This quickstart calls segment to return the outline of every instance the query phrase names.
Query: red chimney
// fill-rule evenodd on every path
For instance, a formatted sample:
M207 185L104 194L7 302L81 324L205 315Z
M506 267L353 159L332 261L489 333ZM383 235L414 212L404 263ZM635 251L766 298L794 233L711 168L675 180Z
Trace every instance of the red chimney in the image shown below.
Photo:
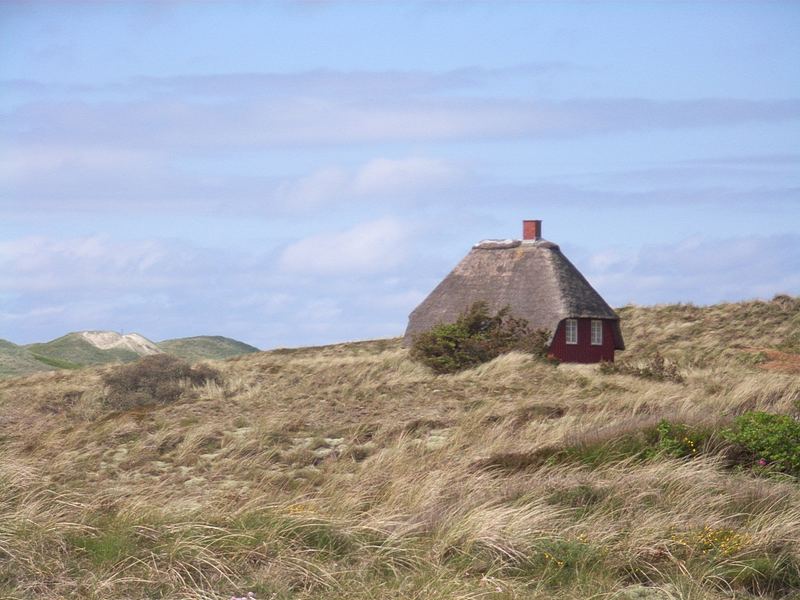
M541 239L541 220L523 220L523 240L536 240Z

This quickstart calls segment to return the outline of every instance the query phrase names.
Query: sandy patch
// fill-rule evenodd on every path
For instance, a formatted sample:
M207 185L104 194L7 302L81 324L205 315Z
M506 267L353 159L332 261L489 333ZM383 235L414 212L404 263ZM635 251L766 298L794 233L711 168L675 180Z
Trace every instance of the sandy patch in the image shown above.
M143 356L162 352L155 343L140 335L135 333L127 334L122 335L116 332L108 331L86 331L81 333L81 336L94 346L103 350L118 348L129 350Z

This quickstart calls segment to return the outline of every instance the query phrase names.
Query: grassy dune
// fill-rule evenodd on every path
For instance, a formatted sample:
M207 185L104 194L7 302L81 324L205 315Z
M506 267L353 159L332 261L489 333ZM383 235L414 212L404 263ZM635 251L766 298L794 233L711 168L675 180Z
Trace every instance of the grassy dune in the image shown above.
M22 347L0 338L0 377L21 376L38 372L61 369L76 369L86 366L94 366L135 361L140 358L140 354L127 348L114 347L102 349L94 345L79 332L74 332L48 342L29 344ZM219 360L258 351L255 347L233 339L220 336L197 336L165 340L158 343L158 347L165 353L193 362L209 359Z
M30 344L25 347L40 360L57 368L76 368L86 365L99 365L111 362L124 362L136 360L139 356L136 352L123 348L114 348L102 349L97 347L82 337L80 333L70 333L54 340L43 343Z
M40 361L25 348L8 341L0 339L0 377L15 376L25 375L31 373L50 370L52 367Z
M796 415L800 409L800 386L794 337L800 329L800 299L782 297L772 301L697 307L686 305L622 309L628 361L645 361L658 350L680 366L683 383L601 373L596 366L549 366L515 353L457 375L437 376L409 360L398 339L251 354L216 364L225 383L186 388L178 403L117 413L105 406L102 374L112 367L44 373L0 382L0 598L227 598L253 591L258 599L587 598L649 599L800 598L800 483L791 476L731 464L717 435L687 459L647 450L647 434L663 419L716 433L750 409Z
M248 353L259 352L257 348L236 340L220 336L196 336L192 337L166 340L157 343L158 347L163 351L191 362L208 359L221 360Z

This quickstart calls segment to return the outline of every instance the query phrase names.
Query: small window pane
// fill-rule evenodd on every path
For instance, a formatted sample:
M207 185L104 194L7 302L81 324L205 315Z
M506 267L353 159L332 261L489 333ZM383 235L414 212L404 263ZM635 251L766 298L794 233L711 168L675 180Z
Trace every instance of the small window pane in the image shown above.
M577 319L566 319L566 344L578 344L578 336Z
M603 341L602 330L602 321L596 320L592 320L591 325L591 345L602 345Z

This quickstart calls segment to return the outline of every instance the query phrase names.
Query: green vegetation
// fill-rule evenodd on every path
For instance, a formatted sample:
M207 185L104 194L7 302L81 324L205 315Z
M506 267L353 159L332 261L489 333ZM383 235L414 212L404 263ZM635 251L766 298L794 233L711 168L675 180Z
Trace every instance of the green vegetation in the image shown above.
M652 461L666 457L688 459L718 455L723 456L728 467L754 469L758 472L778 471L800 477L800 422L792 416L762 412L747 412L735 418L731 427L726 427L722 418L712 425L702 423L692 425L663 419L656 424L646 424L625 429L614 427L589 434L567 445L561 444L546 446L529 453L501 453L493 455L475 464L478 468L511 472L539 467L543 465L559 465L580 464L595 467L626 460Z
M542 358L546 355L549 333L542 330L532 331L527 321L511 316L509 307L504 308L494 315L490 315L486 302L476 302L453 323L437 325L430 330L415 336L410 354L411 358L426 365L438 373L452 373L473 367L491 360L502 354L514 351L526 352Z
M49 342L20 346L4 340L0 340L0 377L17 376L57 369L76 369L87 366L130 362L138 359L141 354L125 348L113 348L101 349L94 345L79 333L71 333ZM165 353L192 362L225 359L258 351L258 349L238 341L220 336L201 336L169 340L159 343L158 347Z
M67 542L90 560L93 566L109 566L135 555L137 548L136 541L131 530L113 527L105 530L101 529L90 534L67 535Z
M647 420L643 423L635 422L627 426L615 426L586 434L568 444L561 443L543 447L529 453L498 453L476 463L475 467L487 469L498 469L510 472L539 467L543 465L560 465L579 464L595 467L626 460L655 460L665 458L692 458L708 451L719 451L722 446L710 447L711 442L717 432L709 426L700 424L690 425L661 419L657 424Z
M39 361L25 348L4 340L0 339L0 377L25 375L32 373L50 370L51 367Z
M198 336L177 339L165 340L157 344L160 349L167 353L191 362L196 362L202 360L221 360L259 351L257 348L236 340L220 336Z
M677 458L691 458L697 456L699 452L707 450L706 446L715 432L708 427L696 426L692 427L681 423L674 423L663 419L656 428L657 438L655 449L660 454Z
M723 434L725 438L738 446L749 456L751 464L769 465L780 471L800 477L800 421L789 415L772 414L764 412L748 412L736 418L732 427Z
M71 369L80 368L81 365L64 360L50 357L43 356L33 353L30 354L38 361L48 366L59 369Z
M100 349L89 342L78 333L71 333L54 340L44 343L31 344L25 347L36 356L38 360L43 362L49 360L55 363L66 363L72 365L99 365L114 362L129 362L139 358L138 354L130 350L120 348Z

